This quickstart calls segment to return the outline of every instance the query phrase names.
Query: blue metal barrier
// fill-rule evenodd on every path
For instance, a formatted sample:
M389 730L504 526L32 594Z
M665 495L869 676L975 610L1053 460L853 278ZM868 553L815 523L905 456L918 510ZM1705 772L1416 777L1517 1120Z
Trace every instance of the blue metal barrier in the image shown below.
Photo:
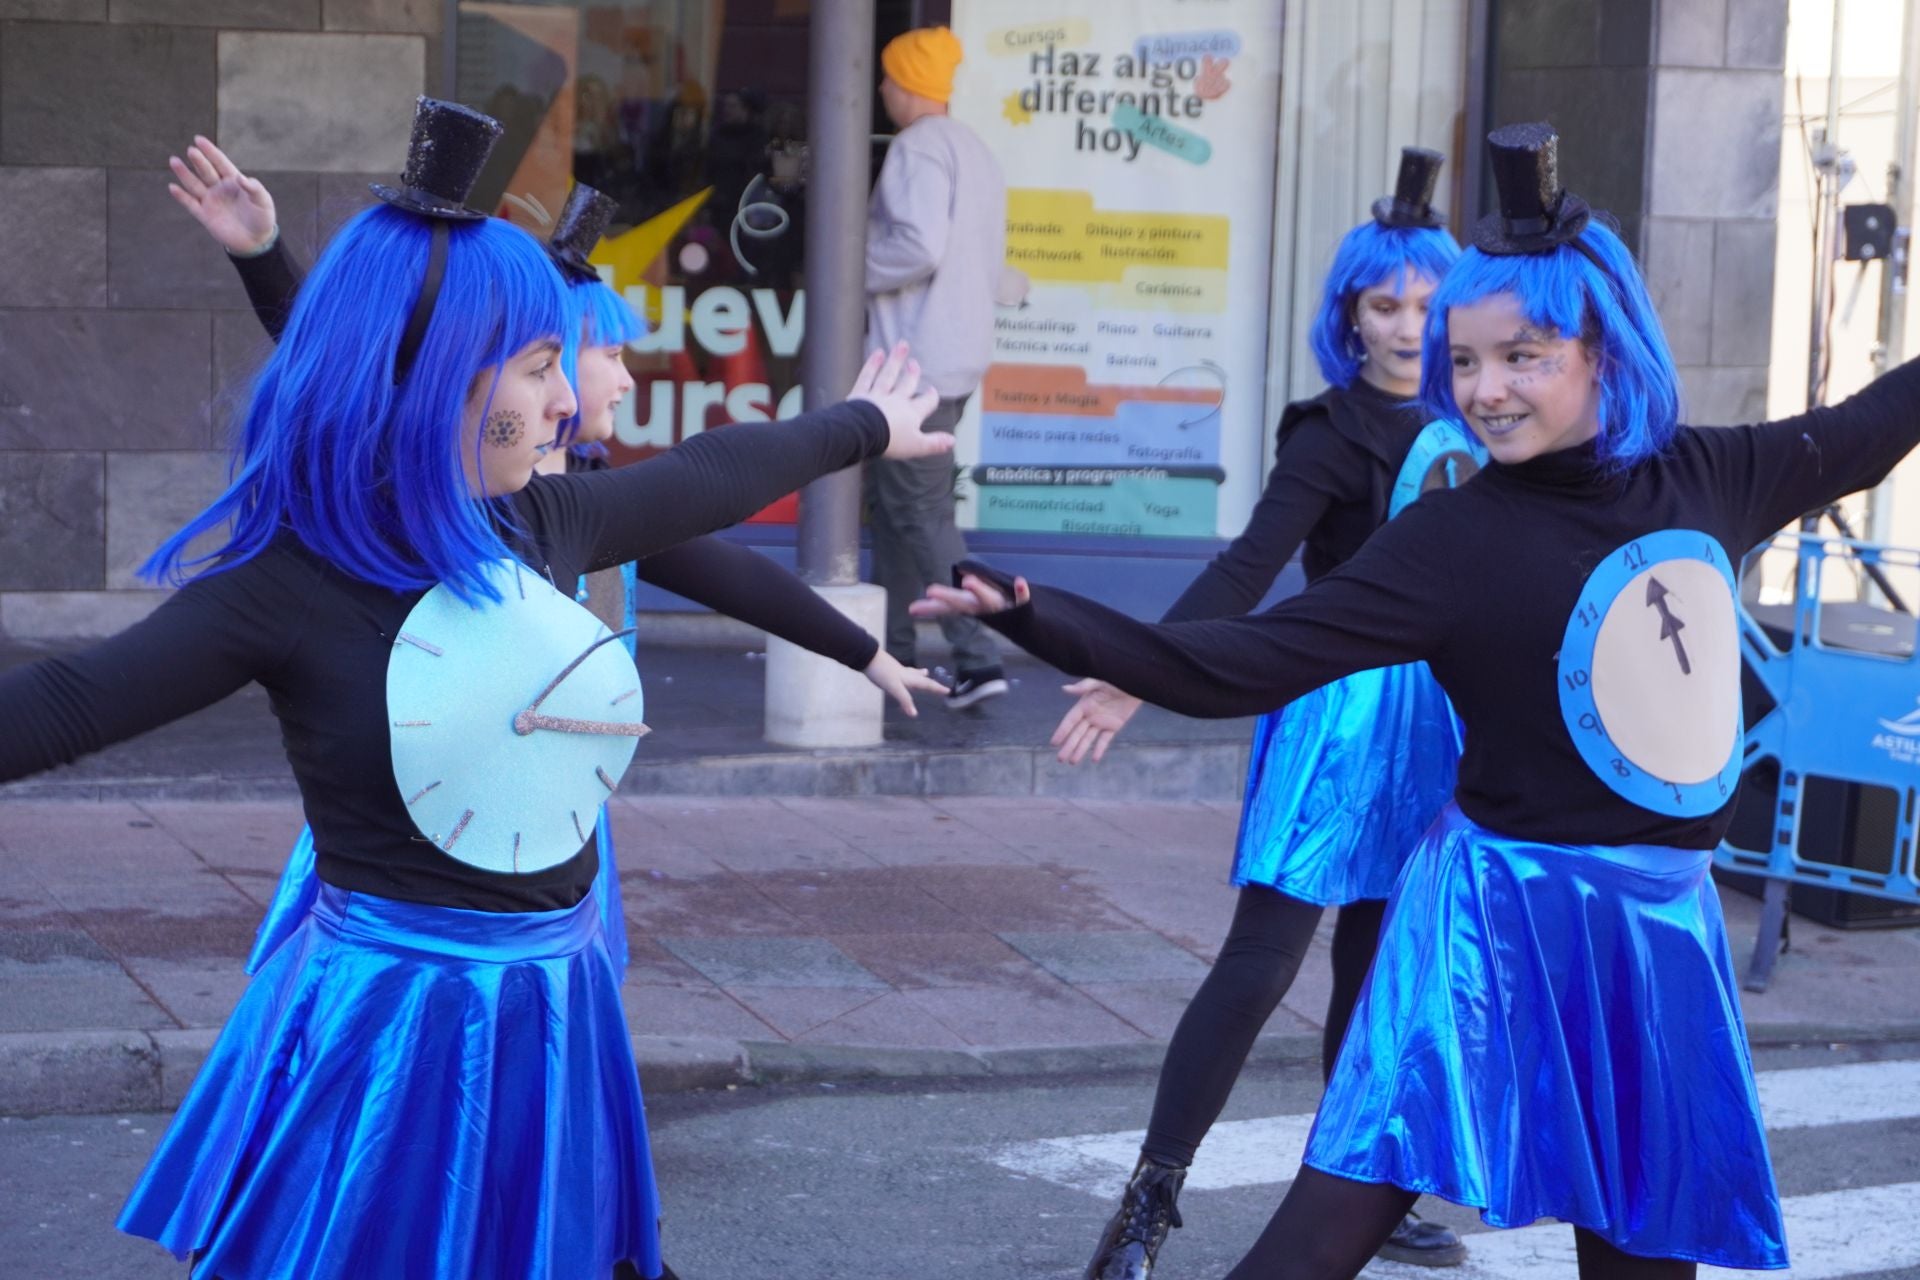
M1920 655L1916 655L1910 618L1886 611L1879 635L1852 638L1844 648L1821 623L1835 603L1820 600L1822 580L1830 566L1858 564L1862 569L1920 569L1920 551L1807 534L1783 534L1771 546L1795 548L1797 585L1790 642L1782 648L1744 606L1741 611L1743 654L1775 706L1747 727L1745 768L1772 759L1780 774L1768 849L1747 850L1722 842L1713 859L1717 867L1767 877L1765 906L1746 987L1765 990L1784 929L1787 886L1798 883L1920 905L1920 857ZM1897 797L1897 818L1885 851L1809 849L1802 842L1805 790L1809 777L1886 789ZM1834 860L1862 854L1888 870L1870 870Z

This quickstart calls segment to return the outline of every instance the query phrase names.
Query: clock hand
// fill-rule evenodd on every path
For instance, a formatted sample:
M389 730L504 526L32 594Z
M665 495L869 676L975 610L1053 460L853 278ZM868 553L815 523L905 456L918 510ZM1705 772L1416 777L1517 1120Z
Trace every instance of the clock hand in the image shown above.
M518 714L513 721L514 732L525 736L542 729L562 732L611 736L645 736L651 732L650 727L640 722L607 722L586 720L540 714L529 709Z
M1660 640L1672 640L1682 674L1691 674L1691 664L1679 632L1686 626L1684 621L1673 614L1666 598L1670 591L1657 578L1649 577L1645 603L1657 609L1661 619Z
M537 711L541 704L594 652L602 645L635 633L638 628L628 628L598 639L557 674L535 698L522 715L527 715Z

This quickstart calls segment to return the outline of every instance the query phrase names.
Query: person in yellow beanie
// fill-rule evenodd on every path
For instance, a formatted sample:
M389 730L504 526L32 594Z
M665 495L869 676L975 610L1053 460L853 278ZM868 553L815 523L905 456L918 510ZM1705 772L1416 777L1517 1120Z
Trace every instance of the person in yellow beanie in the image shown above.
M889 81L898 90L945 105L951 99L954 73L964 57L961 43L949 28L940 26L909 31L889 42L882 51L881 59L886 78L882 86L883 97ZM897 115L893 101L887 101L890 116Z
M868 342L910 341L928 382L942 397L925 430L951 430L991 362L993 309L1004 268L1006 197L1002 171L981 138L947 113L963 51L959 39L945 26L911 30L884 46L880 97L898 133L891 143L870 202L866 256ZM886 649L902 661L915 658L915 631L906 607L931 583L947 583L951 566L968 554L954 519L954 469L944 457L931 466L917 461L878 461L867 470L874 580L888 591ZM946 705L959 710L1007 691L995 638L972 617L940 622L952 652L954 680Z

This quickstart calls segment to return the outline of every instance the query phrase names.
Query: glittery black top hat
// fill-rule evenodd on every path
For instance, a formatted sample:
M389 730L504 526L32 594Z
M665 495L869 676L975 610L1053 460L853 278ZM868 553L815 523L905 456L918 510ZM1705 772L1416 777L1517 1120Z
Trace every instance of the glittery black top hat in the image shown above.
M382 184L369 184L380 200L423 216L460 221L479 220L489 215L468 207L466 202L504 128L497 120L462 105L423 96L418 99L406 163L398 189Z
M576 281L590 281L599 279L598 272L587 260L603 236L618 206L618 201L583 183L576 183L560 213L548 243L549 251L563 273Z
M1473 246L1491 255L1537 254L1576 241L1592 215L1586 202L1561 187L1557 170L1557 133L1549 124L1532 123L1504 126L1488 134L1492 169L1499 196L1500 213L1482 217L1473 230Z
M1444 156L1440 152L1418 147L1405 147L1402 151L1394 195L1374 201L1371 214L1379 224L1392 228L1438 228L1444 226L1444 216L1431 206Z

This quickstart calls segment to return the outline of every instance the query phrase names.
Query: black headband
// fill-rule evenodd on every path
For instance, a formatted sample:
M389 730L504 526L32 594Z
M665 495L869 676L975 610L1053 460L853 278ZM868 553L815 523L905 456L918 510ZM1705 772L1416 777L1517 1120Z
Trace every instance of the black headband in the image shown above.
M435 309L443 280L449 241L449 226L446 221L434 220L428 260L420 292L410 314L397 349L394 371L395 386L402 384L413 364Z

